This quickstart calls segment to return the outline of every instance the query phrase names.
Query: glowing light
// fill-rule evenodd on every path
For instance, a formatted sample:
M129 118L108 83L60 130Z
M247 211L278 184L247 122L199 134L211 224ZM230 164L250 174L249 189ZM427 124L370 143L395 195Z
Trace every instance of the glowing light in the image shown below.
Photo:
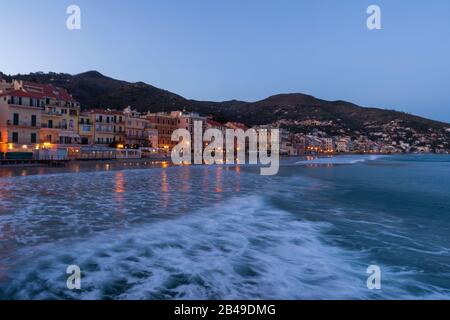
M119 149L124 149L124 145L122 144L118 144L117 147Z
M22 145L22 149L28 149L28 146L26 145Z

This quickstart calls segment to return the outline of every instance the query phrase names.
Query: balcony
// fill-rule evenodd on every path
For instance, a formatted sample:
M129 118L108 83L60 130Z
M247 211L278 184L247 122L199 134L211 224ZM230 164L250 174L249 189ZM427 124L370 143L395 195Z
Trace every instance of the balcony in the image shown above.
M96 130L94 131L101 133L109 133L113 134L115 133L114 130L96 128Z
M61 116L64 115L60 113L55 111L47 111L47 110L43 112L43 115L57 116Z
M127 134L126 136L125 134L125 138L128 140L144 140L146 141L150 138L146 135L131 135Z
M63 126L64 125L58 125L48 126L48 124L43 124L42 123L41 128L51 129L55 129L68 130L68 126L67 125ZM72 130L74 129L69 129Z
M38 128L38 127L37 123L33 125L31 122L21 121L19 121L15 123L13 122L15 121L7 120L7 125L10 126L21 127L34 128Z
M28 109L32 109L36 110L37 109L44 110L44 107L35 105L30 106L30 105L14 103L10 103L10 100L8 100L8 105L11 107L15 107Z

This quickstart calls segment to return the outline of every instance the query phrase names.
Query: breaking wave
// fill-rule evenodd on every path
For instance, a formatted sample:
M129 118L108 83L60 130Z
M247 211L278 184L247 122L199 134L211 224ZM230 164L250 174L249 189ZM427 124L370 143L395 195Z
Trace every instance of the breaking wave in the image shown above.
M387 156L383 155L344 155L340 156L317 157L296 162L296 164L301 165L307 165L311 164L320 165L333 165L354 164L376 160Z
M263 299L316 299L377 298L377 294L366 288L366 265L359 262L364 253L352 252L327 244L324 239L327 230L332 226L327 223L303 221L295 218L291 213L277 209L256 195L243 198L234 198L221 205L214 206L191 215L149 224L136 228L104 232L89 238L42 245L17 252L15 273L10 275L6 286L0 287L0 298L31 299ZM77 292L66 289L66 267L73 264L79 265L82 272L82 290ZM387 297L400 295L405 299L406 293L396 287L387 293Z

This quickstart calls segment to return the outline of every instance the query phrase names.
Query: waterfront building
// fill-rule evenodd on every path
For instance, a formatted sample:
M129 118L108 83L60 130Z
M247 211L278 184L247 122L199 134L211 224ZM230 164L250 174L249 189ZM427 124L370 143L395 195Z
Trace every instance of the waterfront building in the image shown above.
M149 147L149 138L150 120L145 117L142 117L141 114L136 111L131 109L131 107L125 108L123 113L125 117L125 123L126 145L140 147Z
M0 108L1 118L0 122L1 140L3 143L16 144L21 144L25 147L29 145L33 145L46 142L63 144L78 143L79 139L78 132L78 118L80 106L78 102L64 89L51 85L34 83L23 81L14 80L9 83L2 80L0 87L2 100Z
M339 152L349 152L350 150L350 144L349 139L339 139L336 143L336 151Z
M156 128L150 127L145 131L147 131L148 137L148 147L154 148L158 148L158 131ZM150 125L151 127L151 124Z
M81 112L79 116L79 128L80 144L86 145L90 145L94 143L94 132L95 120L94 116L90 113L88 112Z
M324 152L328 152L329 153L334 152L334 145L333 138L327 137L326 138L322 138L323 144L323 148Z
M189 131L191 136L191 149L195 152L196 143L195 139L194 128L195 122L201 122L202 133L201 140L199 144L202 148L206 147L210 142L203 142L203 134L207 127L206 122L207 124L207 117L199 115L198 113L194 112L179 111L175 111L170 114L177 119L177 124L178 128L185 129Z
M5 152L7 147L11 149L14 144L21 145L25 148L29 145L40 143L39 136L39 132L41 124L42 98L39 94L25 92L20 90L8 91L0 94L0 133L1 151Z
M116 143L122 143L121 138L124 137L125 130L124 129L124 117L123 113L115 110L94 109L89 111L90 114L94 123L94 144L105 145L110 145Z
M170 114L162 112L156 113L148 113L146 117L149 122L150 127L157 130L158 143L155 147L169 151L179 142L171 141L172 132L178 129L178 119Z
M297 155L302 155L306 154L306 140L304 136L300 134L298 134L294 136L294 144L297 151Z
M78 120L80 109L80 105L65 89L54 86L50 84L43 84L35 83L19 80L13 80L14 89L36 95L40 97L40 102L39 106L42 108L41 117L41 129L39 133L39 140L44 143L63 144L74 144L79 143L78 126Z

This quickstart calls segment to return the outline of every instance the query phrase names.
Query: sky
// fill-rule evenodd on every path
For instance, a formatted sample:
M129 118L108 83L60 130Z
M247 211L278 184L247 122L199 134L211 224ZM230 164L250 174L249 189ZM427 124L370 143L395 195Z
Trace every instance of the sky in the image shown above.
M450 123L450 0L340 0L270 0L130 0L126 1L108 0L18 0L14 1L2 1L0 13L0 71L10 74L44 71L64 72L75 74L90 70L97 70L108 76L133 82L142 81L192 99L218 101L234 99L256 101L274 94L299 92L330 100L346 100L365 106L395 109ZM66 28L67 8L71 3L81 7L81 30L70 30ZM377 4L381 10L381 30L369 30L366 25L367 6Z

